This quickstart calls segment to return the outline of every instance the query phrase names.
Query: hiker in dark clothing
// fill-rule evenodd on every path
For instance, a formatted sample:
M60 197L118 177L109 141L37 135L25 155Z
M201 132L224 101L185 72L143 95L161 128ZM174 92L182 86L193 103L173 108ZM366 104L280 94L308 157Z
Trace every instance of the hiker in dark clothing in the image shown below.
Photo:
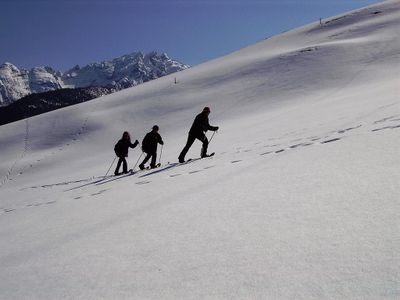
M208 117L210 113L210 107L205 107L201 113L197 115L195 119L189 132L187 142L185 146L181 152L179 156L179 162L181 163L185 161L185 156L188 151L196 139L198 139L203 143L201 153L201 157L207 157L208 140L205 134L208 130L217 131L220 127L210 126Z
M122 138L118 141L114 148L114 150L116 154L119 158L114 174L118 175L122 173L119 173L119 169L122 162L123 166L123 172L124 174L128 173L127 167L127 163L125 157L128 157L128 148L134 148L140 143L136 140L134 144L131 143L131 140L130 135L126 130L123 134Z
M145 158L141 164L140 163L139 167L142 171L145 167L144 164L151 158L150 168L156 168L157 146L158 143L162 145L164 144L163 140L158 132L160 128L156 125L154 125L151 132L147 133L142 142L142 150L147 154Z

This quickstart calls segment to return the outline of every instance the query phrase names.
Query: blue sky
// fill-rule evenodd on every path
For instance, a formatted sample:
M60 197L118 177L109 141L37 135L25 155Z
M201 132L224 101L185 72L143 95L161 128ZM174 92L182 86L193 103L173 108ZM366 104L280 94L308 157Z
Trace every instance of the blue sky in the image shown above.
M58 70L64 71L78 64L82 65L93 62L113 58L136 51L148 52L152 51L165 52L171 57L187 64L195 65L231 52L276 34L314 21L368 5L380 2L375 0L252 0L170 0L141 0L0 0L0 63L7 61L20 67L29 68L35 66L48 65Z

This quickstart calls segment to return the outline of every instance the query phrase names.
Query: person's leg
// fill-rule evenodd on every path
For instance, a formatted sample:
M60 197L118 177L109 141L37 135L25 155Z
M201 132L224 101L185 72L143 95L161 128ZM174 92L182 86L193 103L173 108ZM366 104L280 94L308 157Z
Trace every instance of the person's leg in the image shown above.
M148 160L150 159L151 155L150 153L145 153L147 154L143 161L142 162L139 166L140 169L144 169L144 164L147 163Z
M127 162L125 158L126 157L122 158L123 168L123 173L127 173L128 171L127 166Z
M152 153L151 154L151 163L150 165L152 168L156 167L156 162L157 154L158 153L154 152Z
M190 148L194 142L196 138L196 137L193 136L189 134L188 137L187 142L185 146L181 152L179 156L179 162L183 162L185 158L185 156Z
M208 140L204 133L203 135L198 137L198 139L202 141L203 145L202 144L201 155L202 158L207 156L208 142Z
M119 174L119 169L121 165L122 161L122 159L120 156L114 173L115 175Z

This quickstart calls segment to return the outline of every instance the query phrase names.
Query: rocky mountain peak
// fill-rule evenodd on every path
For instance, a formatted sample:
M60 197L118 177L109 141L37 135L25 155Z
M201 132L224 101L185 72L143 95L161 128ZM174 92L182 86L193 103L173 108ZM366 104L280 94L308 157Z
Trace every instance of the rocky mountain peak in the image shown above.
M63 88L73 88L94 86L101 87L111 87L117 90L129 87L173 73L188 68L189 66L169 58L166 53L158 53L154 51L147 54L140 52L135 52L109 60L92 63L82 67L78 65L63 73L47 66L33 68L29 70L20 69L11 63L7 62L0 66L0 106L5 106L21 98L30 94L51 91Z

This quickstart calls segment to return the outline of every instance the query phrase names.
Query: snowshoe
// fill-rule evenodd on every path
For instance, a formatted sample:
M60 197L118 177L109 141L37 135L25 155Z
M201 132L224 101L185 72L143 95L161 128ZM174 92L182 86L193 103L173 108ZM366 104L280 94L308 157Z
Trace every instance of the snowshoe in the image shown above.
M206 158L211 157L215 155L215 152L210 153L212 154L207 154L201 158Z

